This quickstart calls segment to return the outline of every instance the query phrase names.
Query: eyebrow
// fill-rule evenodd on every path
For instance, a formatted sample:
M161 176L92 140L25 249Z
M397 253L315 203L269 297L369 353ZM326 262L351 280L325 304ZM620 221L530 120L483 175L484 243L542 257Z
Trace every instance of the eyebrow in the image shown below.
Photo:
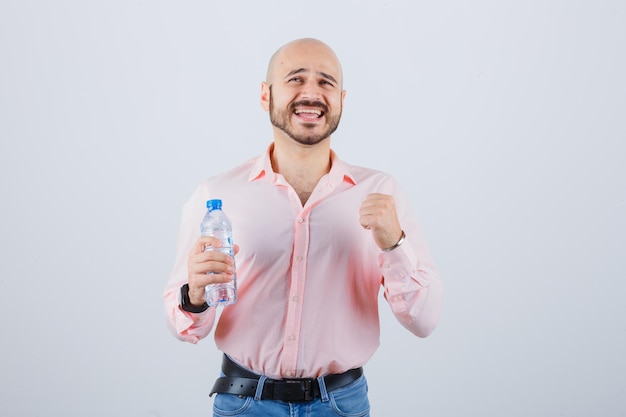
M290 71L285 77L286 78L287 78L293 75L305 72L309 72L309 70L305 68L301 68ZM322 76L322 77L327 79L337 84L337 82L335 78L331 75L324 72L319 71L317 74Z

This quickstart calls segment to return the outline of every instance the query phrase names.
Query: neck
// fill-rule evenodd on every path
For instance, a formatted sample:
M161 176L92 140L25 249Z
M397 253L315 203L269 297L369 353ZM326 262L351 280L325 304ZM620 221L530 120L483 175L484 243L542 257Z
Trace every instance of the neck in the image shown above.
M322 176L326 175L330 170L331 165L330 156L330 141L328 139L313 146L302 145L292 141L286 142L275 140L271 154L271 160L274 171L281 174L285 179L294 189L300 197L303 206Z

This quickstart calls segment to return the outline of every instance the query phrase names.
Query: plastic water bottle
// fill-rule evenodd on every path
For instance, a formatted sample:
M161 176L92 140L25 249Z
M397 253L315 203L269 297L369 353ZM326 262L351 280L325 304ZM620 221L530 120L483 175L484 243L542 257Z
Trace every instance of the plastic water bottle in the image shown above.
M215 250L225 253L234 258L234 247L232 237L232 226L230 221L222 209L222 201L219 199L207 200L207 212L201 224L201 236L213 236L222 242L222 246L218 248L207 246L204 251ZM234 273L232 281L226 283L210 284L205 287L206 296L206 301L209 306L224 306L234 304L237 300L236 278ZM214 272L207 272L208 275Z

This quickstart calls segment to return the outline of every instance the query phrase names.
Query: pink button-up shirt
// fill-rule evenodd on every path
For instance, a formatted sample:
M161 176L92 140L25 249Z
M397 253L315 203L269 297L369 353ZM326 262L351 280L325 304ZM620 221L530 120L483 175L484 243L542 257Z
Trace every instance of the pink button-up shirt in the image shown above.
M385 297L398 321L418 337L428 336L439 322L442 299L442 289L437 272L419 226L404 194L395 180L385 173L344 163L332 152L332 170L320 180L304 207L295 191L280 174L273 172L268 149L266 153L223 174L209 178L200 185L183 207L176 259L164 294L167 319L175 335L193 344L208 335L215 323L216 308L197 314L184 312L179 305L179 289L187 280L187 258L192 246L199 236L199 226L206 209L206 199L222 198L224 210L233 224L233 239L241 248L236 257L238 292L238 302L220 312L214 336L218 348L239 363L258 373L274 378L313 377L342 372L365 364L379 346L378 295L382 285ZM393 251L383 252L375 244L370 231L363 229L359 222L359 208L366 195L374 192L394 195L401 225L406 234L405 242Z

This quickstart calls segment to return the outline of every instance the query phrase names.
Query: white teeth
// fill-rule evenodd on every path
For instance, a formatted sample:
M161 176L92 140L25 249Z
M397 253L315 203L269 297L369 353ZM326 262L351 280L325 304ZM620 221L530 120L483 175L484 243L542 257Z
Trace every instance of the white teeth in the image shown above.
M320 110L306 109L297 109L295 112L296 114L305 113L315 114L319 116L321 116L321 112Z

